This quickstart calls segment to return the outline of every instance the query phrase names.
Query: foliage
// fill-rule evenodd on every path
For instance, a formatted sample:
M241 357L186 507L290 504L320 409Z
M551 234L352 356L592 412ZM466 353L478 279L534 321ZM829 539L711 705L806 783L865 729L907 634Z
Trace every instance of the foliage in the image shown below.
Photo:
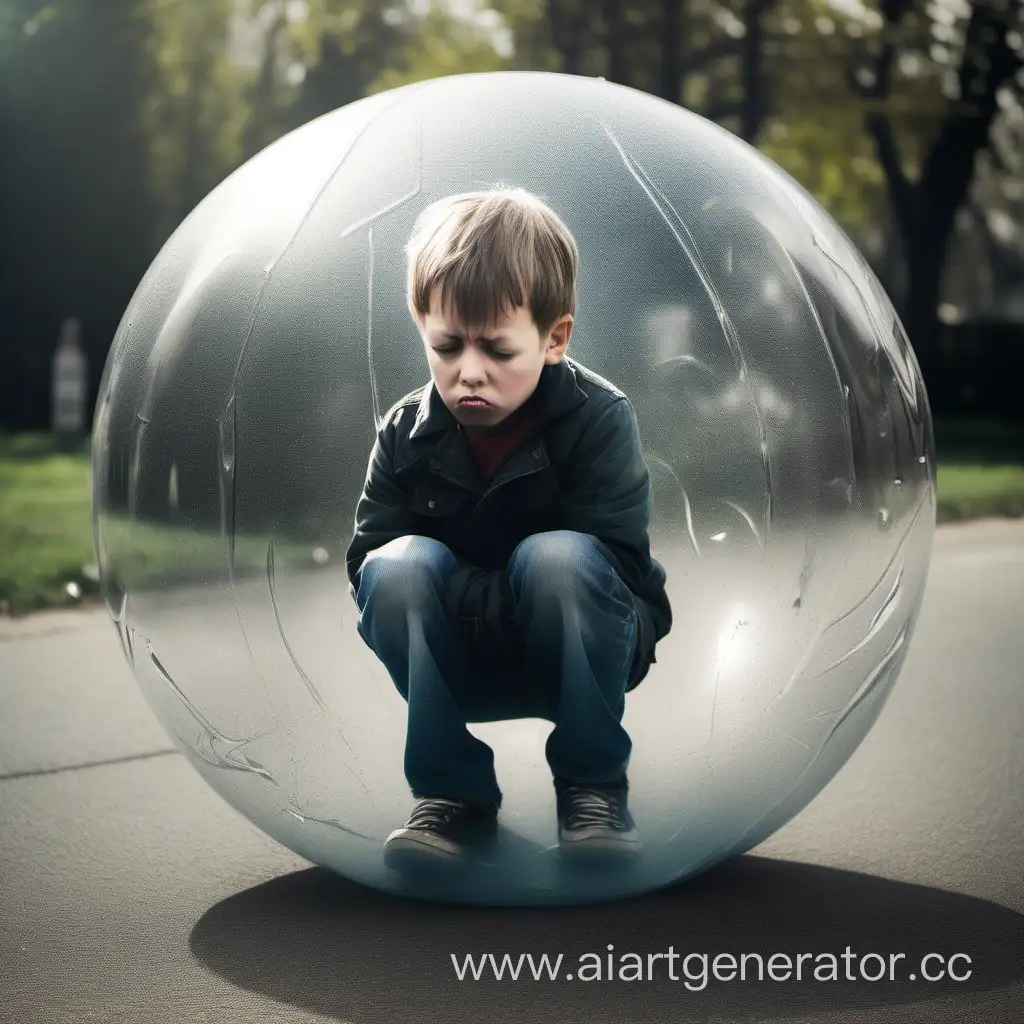
M149 0L146 9L149 29L147 41L148 57L158 71L158 85L145 97L144 121L150 142L149 149L151 182L160 213L158 233L166 236L213 186L243 160L242 137L249 113L254 75L235 58L231 48L235 7L231 0L204 0L203 4L160 0Z
M617 0L312 0L0 0L0 261L6 270L0 277L0 380L23 382L2 397L6 423L37 426L48 405L48 363L62 318L79 315L94 368L92 391L120 315L159 246L202 197L249 157L298 125L366 95L445 74L510 69L596 74L686 105L748 138L812 192L874 259L898 252L890 210L901 207L866 122L884 114L902 177L915 183L958 100L958 74L971 7L963 0ZM1000 94L990 147L981 149L960 230L976 239L956 268L964 279L955 296L1010 294L1021 274L1021 234L1013 227L1024 202L1020 156L1024 127L1019 75ZM892 55L884 91L872 84L886 52ZM900 279L893 264L886 283Z

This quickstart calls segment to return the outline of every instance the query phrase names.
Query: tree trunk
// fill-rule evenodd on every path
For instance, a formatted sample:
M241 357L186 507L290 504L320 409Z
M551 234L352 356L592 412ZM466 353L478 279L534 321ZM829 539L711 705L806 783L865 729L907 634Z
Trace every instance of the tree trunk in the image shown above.
M621 12L621 0L603 0L603 10L605 26L605 46L607 54L607 63L606 76L607 80L621 84L628 84L626 80L626 67Z
M764 43L763 36L762 17L774 0L746 0L743 11L745 33L741 41L740 74L741 95L740 108L740 137L750 144L754 143L760 131L765 115L764 91L765 87L762 74L763 48Z
M584 47L583 32L585 21L585 11L578 9L573 0L547 0L547 10L553 44L562 55L563 63L562 72L568 74L577 75L581 73L583 51Z
M938 312L941 295L941 283L948 245L948 232L943 232L945 239L940 241L934 226L926 223L904 241L904 250L907 264L906 293L900 309L902 322L912 345L928 390L932 407L938 410L948 407L949 382L941 366L941 323Z
M891 206L907 263L906 291L897 305L936 409L943 408L951 382L942 378L939 347L941 325L938 312L942 291L942 278L957 212L968 198L977 155L988 145L990 128L997 112L997 94L1022 65L1006 38L1013 24L1013 5L1007 0L977 0L967 25L964 53L959 72L960 98L951 103L935 142L924 161L919 179L914 183L904 176L888 116L876 111L865 116L866 126L875 140L879 161L886 175ZM888 98L895 47L887 42L875 65L875 83L865 94L872 101ZM882 6L889 25L895 28L908 8L905 0L890 0Z
M272 22L265 35L259 72L253 92L250 117L243 134L243 159L247 159L258 152L272 140L274 103L277 85L276 74L278 40L287 24L283 2L279 2Z
M662 55L659 94L662 98L674 103L680 103L682 98L682 61L680 0L662 0Z

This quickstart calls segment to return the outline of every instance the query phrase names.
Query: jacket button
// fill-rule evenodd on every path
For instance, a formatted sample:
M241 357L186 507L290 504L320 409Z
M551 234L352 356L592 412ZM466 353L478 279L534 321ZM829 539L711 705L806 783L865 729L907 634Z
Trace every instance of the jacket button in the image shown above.
M435 500L431 500L427 503L429 508L434 508L436 503Z
M541 456L541 450L542 449L538 448L533 451L534 458L540 458Z

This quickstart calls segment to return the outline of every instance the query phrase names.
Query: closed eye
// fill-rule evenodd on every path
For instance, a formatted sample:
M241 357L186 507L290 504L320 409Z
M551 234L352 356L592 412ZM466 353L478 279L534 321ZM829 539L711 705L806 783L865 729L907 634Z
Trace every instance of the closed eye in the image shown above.
M441 355L447 355L458 351L458 346L453 347L443 348L435 348L434 351ZM491 355L500 360L507 360L513 358L515 354L496 352L491 351Z

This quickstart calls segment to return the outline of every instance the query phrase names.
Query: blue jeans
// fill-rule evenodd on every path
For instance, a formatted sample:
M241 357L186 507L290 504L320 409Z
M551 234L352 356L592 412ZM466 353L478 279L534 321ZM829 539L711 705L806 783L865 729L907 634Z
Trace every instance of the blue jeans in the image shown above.
M559 530L530 535L516 547L508 563L509 582L514 598L514 618L525 648L524 664L472 663L445 607L446 587L453 574L467 563L438 540L418 535L402 536L368 553L357 577L358 633L384 664L409 707L404 769L414 797L440 795L501 806L501 792L495 775L493 749L468 731L466 723L541 717L556 723L544 750L556 781L595 783L618 781L625 773L632 743L621 722L638 629L634 598L595 536Z

